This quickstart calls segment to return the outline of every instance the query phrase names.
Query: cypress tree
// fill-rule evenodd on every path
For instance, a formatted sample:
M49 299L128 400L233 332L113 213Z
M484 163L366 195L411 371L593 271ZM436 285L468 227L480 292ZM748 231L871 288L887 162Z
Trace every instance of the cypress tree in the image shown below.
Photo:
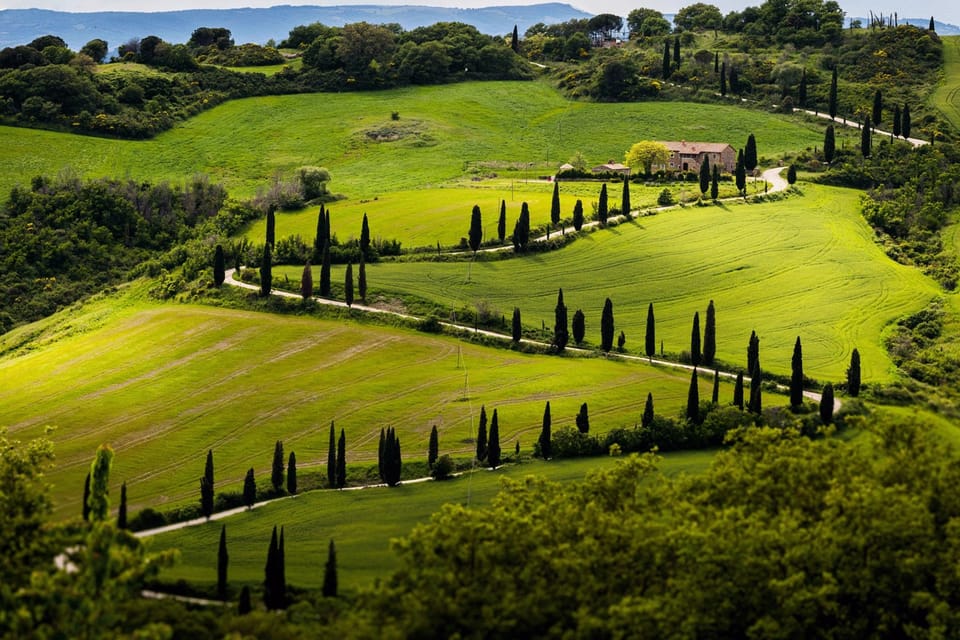
M614 318L612 301L606 297L602 313L601 322L601 348L604 352L608 352L612 349L614 332Z
M348 263L345 274L344 295L345 302L348 308L352 306L354 299L354 287L352 263Z
M718 72L720 67L718 66L720 65L719 60L719 51L715 52L714 68L714 72L716 73Z
M337 596L338 587L337 566L335 546L331 538L328 549L328 557L325 565L324 576L322 591L324 597L332 598Z
M491 420L488 445L487 450L487 463L492 470L500 465L501 461L501 451L499 435L498 414L497 409L494 409Z
M700 327L699 312L695 312L691 334L691 349L690 351L691 363L696 367L700 365L702 360Z
M505 200L501 200L501 202L497 228L498 232L498 238L501 245L504 244L506 235L506 207Z
M882 122L882 93L880 89L876 89L874 96L871 114L873 126L874 128Z
M738 372L735 385L733 403L736 406L742 411L744 408L744 377L742 372Z
M800 106L805 108L807 99L807 76L805 67L802 71L802 73L798 91L798 101Z
M330 243L326 242L323 248L320 275L320 297L330 297L331 289L331 270Z
M217 244L215 250L213 273L214 273L214 283L216 287L220 287L225 280L225 260L222 245Z
M337 467L335 430L333 421L331 421L329 432L329 443L327 465L327 472L328 486L332 489L337 487L337 477L336 473Z
M652 302L649 304L646 322L645 337L645 354L648 358L652 358L656 352L655 325L654 310Z
M279 547L276 524L274 525L268 549L267 557L264 572L264 589L263 594L265 607L269 610L279 609L279 597L277 581L278 574L279 552Z
M249 586L244 585L241 590L240 596L238 602L238 615L246 615L252 611L252 606Z
M588 406L585 401L581 406L578 414L576 417L576 425L580 433L589 434L589 425Z
M824 139L823 152L825 160L828 164L832 162L835 156L835 133L833 123L827 126Z
M892 132L895 137L900 137L901 133L901 114L899 104L894 106L893 120L892 127Z
M88 472L85 478L83 491L82 514L82 519L85 521L89 521L90 509L90 505L89 501L90 497L91 474Z
M901 113L901 130L902 136L906 139L910 137L911 129L911 118L908 104L905 104Z
M217 591L218 597L222 600L226 600L229 556L227 551L226 532L226 526L222 525L219 541L217 561Z
M758 161L758 154L756 140L754 135L752 132L748 137L744 151L744 165L746 170L752 172L757 167Z
M551 203L551 211L550 215L551 219L551 224L555 226L559 225L561 214L560 206L559 185L559 181L554 181L554 186Z
M749 405L749 411L759 416L762 412L761 381L761 371L758 360L751 374L750 396Z
M550 404L547 400L545 407L542 424L542 428L538 440L541 456L545 460L550 459L552 452L551 417L550 410Z
M386 451L386 431L382 426L380 433L378 449L378 476L381 482L385 482L387 474L386 469L385 455Z
M95 458L91 465L91 491L89 501L91 519L96 522L103 522L107 520L110 508L109 491L109 477L113 456L113 450L107 445L100 445L97 449Z
M663 79L669 78L671 74L670 47L670 43L669 39L664 39L664 49L662 63L662 75Z
M934 32L935 32L935 23L934 18L935 17L931 16L928 28L929 31Z
M272 289L272 265L271 244L265 244L259 271L260 277L260 296L268 296Z
M479 205L474 205L472 210L470 226L468 236L468 245L475 255L481 245L482 239L482 224L481 211Z
M243 500L246 507L251 508L255 503L257 490L254 475L254 468L249 468L245 476L243 486Z
M828 382L823 389L819 406L820 417L823 424L828 425L833 422L834 402L834 389L832 383Z
M368 218L366 213L363 214L362 225L359 243L361 253L367 256L370 248L370 232Z
M214 510L214 468L212 450L208 450L205 465L204 474L201 479L201 514L209 519Z
M341 428L337 449L337 464L336 477L337 487L341 489L346 486L346 474L345 451L345 431Z
M572 320L572 332L575 343L579 345L583 342L585 335L585 315L579 308L574 314Z
M738 152L738 156L735 171L735 183L737 188L741 195L745 195L746 185L746 171L744 159L744 154L742 148Z
M618 351L623 353L626 340L624 331L620 331L617 342Z
M606 225L608 217L608 199L606 183L602 183L598 204L597 214L597 218L601 225Z
M521 315L518 307L515 307L512 316L512 338L513 342L518 343L520 342L522 335Z
M438 431L436 425L433 425L430 436L428 448L428 466L432 469L439 456L438 451L439 446L438 437Z
M272 249L275 245L275 205L271 204L268 208L266 216L266 226L265 241Z
M860 356L858 351L855 347L851 354L850 364L846 372L846 394L852 397L858 397L861 386L861 373Z
M360 299L363 303L366 303L367 285L365 259L361 253L360 258L358 280L358 291Z
M831 80L828 97L828 112L831 119L835 119L837 112L837 91L838 71L837 67L834 67Z
M697 368L695 366L692 372L690 384L688 392L688 397L686 411L686 417L689 422L693 424L699 424L699 401L698 378Z
M796 167L794 164L790 164L787 171L787 180L788 184L792 185L796 183L797 177Z
M487 457L487 418L484 406L482 404L479 419L476 442L476 458L478 462L482 462Z
M871 121L869 115L865 117L865 121L861 129L861 153L864 158L870 157L871 151Z
M715 368L714 376L712 396L711 400L712 404L717 405L719 404L719 370Z
M118 530L125 530L128 528L127 517L127 491L126 484L124 481L121 486L120 497L120 502L118 511L117 526Z
M709 191L711 174L709 161L707 156L704 156L703 162L700 167L699 174L699 184L702 195Z
M274 491L278 492L282 489L284 481L284 453L282 441L276 440L272 464L271 483Z
M747 354L747 370L752 374L754 367L759 363L759 338L753 330L751 334L748 345Z
M563 300L562 287L558 292L558 297L555 309L555 319L553 345L560 353L564 350L569 338L568 327L568 318L567 309Z
M712 174L710 190L710 196L712 200L717 201L719 194L719 169L718 165L713 165L712 170Z
M675 68L679 70L681 62L680 51L680 40L679 36L675 36L674 40L673 51L673 60Z
M725 60L722 64L720 72L720 90L721 96L727 96L727 77L726 64Z
M521 251L525 249L529 241L530 226L529 209L527 202L521 203L521 212L515 225L512 239L515 251Z
M519 40L518 29L517 25L514 25L511 43L511 47L514 53L519 53Z
M625 175L624 177L623 184L621 202L621 213L628 219L630 218L631 206L629 183L629 177Z
M703 338L702 363L708 367L714 364L716 349L716 316L714 303L711 299L707 306Z
M382 461L382 479L389 487L394 487L399 484L401 476L401 464L402 466L400 441L393 427L387 428L381 455Z
M641 427L646 428L652 424L654 417L654 403L652 393L648 392L643 413L641 419Z
M324 205L321 203L319 211L314 242L313 253L314 260L319 260L321 257L323 245L330 239L326 237L325 238L327 227Z
M308 259L301 274L301 284L300 291L302 299L305 301L309 300L313 294L313 282L311 265Z
M575 230L579 232L582 228L584 221L584 217L582 200L578 199L574 206L572 218L572 222Z
M286 484L287 493L291 495L297 495L297 473L295 452L291 452L289 455L287 467Z
M399 437L393 429L393 443L391 449L391 466L390 466L393 479L393 486L395 486L399 483L402 476L402 457L401 442Z

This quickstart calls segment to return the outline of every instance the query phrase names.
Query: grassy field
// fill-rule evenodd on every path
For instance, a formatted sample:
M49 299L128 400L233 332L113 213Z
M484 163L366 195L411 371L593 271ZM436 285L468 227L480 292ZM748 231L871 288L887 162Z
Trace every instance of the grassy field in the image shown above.
M931 96L930 102L954 128L960 129L960 36L943 36L944 64L944 78Z
M379 429L393 425L401 436L405 457L425 459L431 426L439 426L441 452L469 454L481 405L498 409L503 450L512 450L518 440L528 453L540 430L545 401L551 401L554 428L572 424L582 402L589 402L592 430L597 433L638 423L648 391L653 394L659 414L678 415L685 406L690 374L640 364L593 358L533 356L400 329L318 319L183 305L159 305L106 298L91 306L0 336L0 353L24 338L24 332L46 330L24 354L0 358L0 423L19 439L42 435L45 426L55 426L56 469L49 473L59 518L79 513L83 479L99 443L111 443L117 453L111 478L116 491L122 481L128 482L131 510L195 502L206 450L214 449L218 490L240 490L244 472L252 466L260 479L268 477L275 440L282 439L288 452L295 451L301 471L317 470L326 463L329 422L346 431L348 462L376 463ZM732 385L724 382L721 398L732 399ZM700 394L709 394L707 380Z
M442 309L457 309L482 303L509 319L514 307L519 307L526 326L552 326L558 286L562 288L570 314L580 307L586 315L587 341L599 344L599 316L606 296L613 300L617 331L625 331L628 351L642 353L647 307L654 302L657 338L669 353L689 349L692 315L699 310L702 324L708 300L714 299L718 318L718 358L742 367L751 329L761 337L761 361L765 370L788 374L795 337L802 336L805 374L823 380L842 380L853 347L861 352L864 381L888 380L894 372L881 343L881 335L887 323L922 306L938 292L936 286L917 271L890 261L873 242L872 232L857 212L858 192L803 184L804 196L771 203L676 209L587 235L561 251L508 260L473 263L468 283L466 263L387 263L368 265L368 281L371 293L414 296L435 302ZM279 267L276 276L299 282L300 267ZM344 270L335 268L331 280L342 283Z
M484 470L445 482L431 482L355 491L316 491L273 503L226 519L156 536L149 539L150 550L179 548L182 562L160 575L165 581L186 580L195 585L212 586L216 584L216 553L221 526L227 525L230 585L238 592L243 583L257 588L262 583L265 554L273 525L284 525L288 581L295 586L319 588L322 584L328 541L334 538L338 555L338 577L342 588L353 589L370 585L376 579L386 577L396 566L396 559L389 547L390 540L408 534L415 525L425 521L446 502L475 506L487 504L498 490L501 477L522 478L532 474L556 481L581 480L589 471L610 466L617 458L599 457L582 459L527 463L505 467L495 472ZM668 453L660 464L665 473L696 472L705 469L713 455L712 451Z
M626 148L639 139L674 139L722 141L741 147L750 133L756 134L760 156L768 157L821 144L823 125L806 123L799 119L718 105L674 103L597 104L564 100L554 89L542 82L485 82L348 94L313 94L232 100L148 141L121 141L0 126L1 195L38 174L55 174L66 167L90 177L105 175L155 181L180 181L199 171L224 184L234 196L248 196L265 187L278 172L290 174L298 165L325 165L333 174L332 190L356 198L370 198L383 194L444 183L469 175L523 165L547 174L580 150L590 164L622 159ZM400 120L390 120L392 111L399 112Z

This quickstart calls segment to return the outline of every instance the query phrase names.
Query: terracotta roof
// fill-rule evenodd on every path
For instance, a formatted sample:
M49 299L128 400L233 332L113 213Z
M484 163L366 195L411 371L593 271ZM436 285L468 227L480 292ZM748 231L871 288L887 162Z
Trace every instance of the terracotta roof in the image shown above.
M629 168L628 166L618 163L606 163L595 168L595 169L603 167L602 168L613 171L619 171L628 170Z
M671 152L677 152L685 154L714 153L720 153L732 146L726 143L697 142L677 141L665 141L661 143Z

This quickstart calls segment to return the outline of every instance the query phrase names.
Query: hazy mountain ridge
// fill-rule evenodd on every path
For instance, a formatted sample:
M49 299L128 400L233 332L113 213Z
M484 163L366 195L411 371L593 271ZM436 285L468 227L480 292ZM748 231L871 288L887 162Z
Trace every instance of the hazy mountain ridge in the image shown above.
M186 42L194 29L204 26L229 28L237 44L249 42L264 43L270 39L281 41L294 26L319 22L333 26L362 21L374 23L398 23L407 30L448 20L474 25L480 32L492 35L507 35L517 25L521 34L530 26L537 23L558 23L577 18L590 18L590 14L563 3L540 4L463 9L415 5L393 6L370 5L314 6L276 6L268 8L205 9L149 13L137 12L108 12L76 13L34 9L0 10L0 48L25 44L42 35L51 34L61 36L74 51L95 37L106 40L112 50L131 39L154 35L174 44Z

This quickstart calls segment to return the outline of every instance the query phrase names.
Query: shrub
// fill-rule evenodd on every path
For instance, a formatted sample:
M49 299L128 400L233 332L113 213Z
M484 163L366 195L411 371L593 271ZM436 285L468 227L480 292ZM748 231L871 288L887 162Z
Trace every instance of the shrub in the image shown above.
M451 478L454 467L454 463L449 455L445 454L437 459L431 472L431 476L436 480L445 480Z
M595 436L581 432L576 427L566 426L553 431L551 437L552 455L556 458L580 457L598 455L609 448L602 446Z

